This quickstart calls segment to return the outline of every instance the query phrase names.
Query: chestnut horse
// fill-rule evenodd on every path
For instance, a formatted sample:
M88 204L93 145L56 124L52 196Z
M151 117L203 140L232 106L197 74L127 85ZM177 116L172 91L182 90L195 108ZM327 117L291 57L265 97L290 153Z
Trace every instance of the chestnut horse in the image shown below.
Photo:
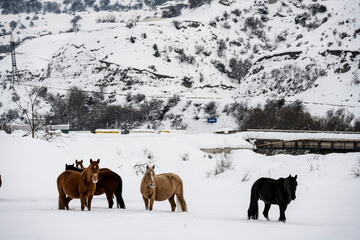
M90 165L81 172L71 170L67 170L60 174L57 180L57 184L59 195L59 209L65 209L69 210L69 202L74 198L80 198L81 202L81 210L83 211L85 208L85 199L87 199L87 207L90 212L91 208L91 202L96 189L96 183L98 182L99 170L99 166L100 158L96 161L90 160Z
M82 170L85 169L83 165L83 160L80 161L76 160L75 159L76 168L78 168Z
M155 175L154 170L155 166L151 167L148 166L141 183L140 189L145 205L145 209L152 211L153 207L154 200L159 201L169 200L171 206L171 210L174 211L177 205L179 211L187 211L187 206L185 200L183 196L183 183L181 179L178 175L171 173L167 173ZM176 194L176 205L174 200ZM150 205L148 204L150 199Z
M99 174L98 181L96 184L96 189L94 195L100 195L105 193L108 201L108 208L112 208L114 203L113 198L114 194L116 196L117 204L117 208L120 208L125 209L125 204L122 197L122 180L120 176L116 173L107 168L103 168L99 169ZM68 165L66 163L66 167L65 170L74 170L72 171L82 172L83 170L77 167L74 167L74 164ZM82 161L77 161L76 159L76 166L80 166L82 165Z

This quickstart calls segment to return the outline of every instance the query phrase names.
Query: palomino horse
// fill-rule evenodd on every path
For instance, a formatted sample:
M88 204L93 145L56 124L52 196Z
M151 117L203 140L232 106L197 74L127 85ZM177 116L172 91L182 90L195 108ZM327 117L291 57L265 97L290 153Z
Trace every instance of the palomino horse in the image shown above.
M178 207L179 211L187 211L187 206L185 200L183 196L183 183L181 179L178 175L172 173L168 173L155 175L154 170L155 166L151 167L148 166L141 183L140 189L145 205L145 209L152 211L153 207L154 200L159 201L163 201L168 199L171 205L172 212L173 210L174 212L177 205ZM176 200L177 204L176 206L174 198L176 194ZM150 205L148 204L150 199Z
M276 180L269 178L261 178L256 181L253 185L251 189L251 193L250 204L248 211L248 218L254 220L258 219L258 199L264 200L265 206L263 213L264 217L269 221L268 214L271 204L279 205L280 211L280 216L279 221L286 222L285 211L291 200L295 200L296 196L295 193L297 186L297 175L292 178L290 174L288 178L280 178Z
M116 196L117 204L117 208L120 208L125 209L125 204L122 197L122 180L120 176L116 173L107 168L103 168L99 169L99 174L98 181L96 184L96 189L94 195L100 195L105 193L108 201L108 208L112 208L114 203L113 198L114 194ZM74 167L74 164L68 165L66 163L66 167L65 170L71 170L79 172L80 172L84 171L76 167ZM78 167L78 163L83 162L81 161L83 160L79 161L76 160L76 164Z
M90 165L85 169L81 172L67 170L60 174L57 180L57 184L59 195L59 209L65 209L69 210L68 203L74 198L80 198L81 202L81 210L83 211L85 207L85 199L87 199L87 207L90 212L91 208L91 202L96 189L96 183L98 182L99 170L99 166L100 158L96 161L90 160Z

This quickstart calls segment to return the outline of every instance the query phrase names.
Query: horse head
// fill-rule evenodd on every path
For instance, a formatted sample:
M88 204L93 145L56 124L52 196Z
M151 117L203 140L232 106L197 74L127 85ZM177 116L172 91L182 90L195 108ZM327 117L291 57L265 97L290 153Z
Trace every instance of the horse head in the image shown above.
M99 165L100 159L96 160L98 161L92 161L94 160L90 159L90 164L88 168L86 169L87 171L88 177L90 177L93 182L93 183L97 183L98 182L99 170Z
M72 167L74 167L74 164L65 164L65 170L67 170L71 168Z
M154 188L155 186L155 182L154 177L155 173L154 170L155 166L151 167L147 166L147 168L144 175L144 179L145 185L151 187L149 188Z
M83 160L80 161L76 160L75 159L76 168L78 168L84 170L85 169L83 165Z
M297 179L297 175L294 176L296 177L291 177L291 175L289 175L289 177L285 179L285 187L286 191L290 194L291 198L291 200L295 200L296 198L296 194L295 194L297 186L298 185L296 179Z

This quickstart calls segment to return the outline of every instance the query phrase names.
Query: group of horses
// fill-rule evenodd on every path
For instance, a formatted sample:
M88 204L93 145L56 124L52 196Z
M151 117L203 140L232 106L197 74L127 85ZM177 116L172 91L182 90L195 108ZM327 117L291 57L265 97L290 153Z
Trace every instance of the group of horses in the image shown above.
M96 161L90 160L90 165L86 168L83 167L83 161L75 161L76 166L72 165L65 165L65 171L58 176L57 181L57 185L59 193L59 209L65 209L69 210L69 202L74 198L80 199L82 212L86 207L90 212L91 206L91 202L94 195L100 195L105 193L108 201L108 207L113 208L113 196L116 196L117 207L125 210L125 204L122 197L122 178L116 173L107 168L99 168L100 158ZM297 178L297 174L293 178L290 174L287 178L280 178L276 180L269 178L260 178L253 184L251 189L250 204L248 211L248 219L258 219L259 214L258 199L264 201L265 205L263 213L264 217L269 220L268 213L272 203L279 206L280 212L279 221L286 222L285 211L290 202L296 198ZM179 211L187 211L187 207L183 192L183 183L180 177L173 173L155 174L155 166L147 167L141 182L140 191L145 205L145 209L151 211L153 208L154 201L161 201L168 200L171 206L171 210L175 212L176 206Z
M65 164L65 171L58 176L57 181L57 185L59 193L59 209L69 209L68 203L74 198L80 198L81 202L81 210L84 210L86 205L89 211L91 208L91 202L94 195L100 195L105 193L108 201L108 207L112 208L114 203L113 198L114 194L117 202L117 207L120 208L125 209L125 204L122 197L122 178L116 173L107 168L99 168L100 158L96 161L90 160L90 165L86 168L83 167L83 160L79 161L76 160L76 166L73 164L69 165Z

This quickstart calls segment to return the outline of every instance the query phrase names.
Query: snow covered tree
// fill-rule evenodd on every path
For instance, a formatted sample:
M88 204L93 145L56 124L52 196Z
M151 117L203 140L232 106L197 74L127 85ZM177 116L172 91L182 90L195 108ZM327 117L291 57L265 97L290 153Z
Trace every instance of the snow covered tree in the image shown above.
M27 121L30 127L31 131L32 138L36 137L35 136L35 132L41 127L40 116L39 112L41 103L40 98L44 98L47 92L47 87L37 86L31 87L23 85L25 86L18 87L13 93L12 99L15 103L20 111L23 115Z

